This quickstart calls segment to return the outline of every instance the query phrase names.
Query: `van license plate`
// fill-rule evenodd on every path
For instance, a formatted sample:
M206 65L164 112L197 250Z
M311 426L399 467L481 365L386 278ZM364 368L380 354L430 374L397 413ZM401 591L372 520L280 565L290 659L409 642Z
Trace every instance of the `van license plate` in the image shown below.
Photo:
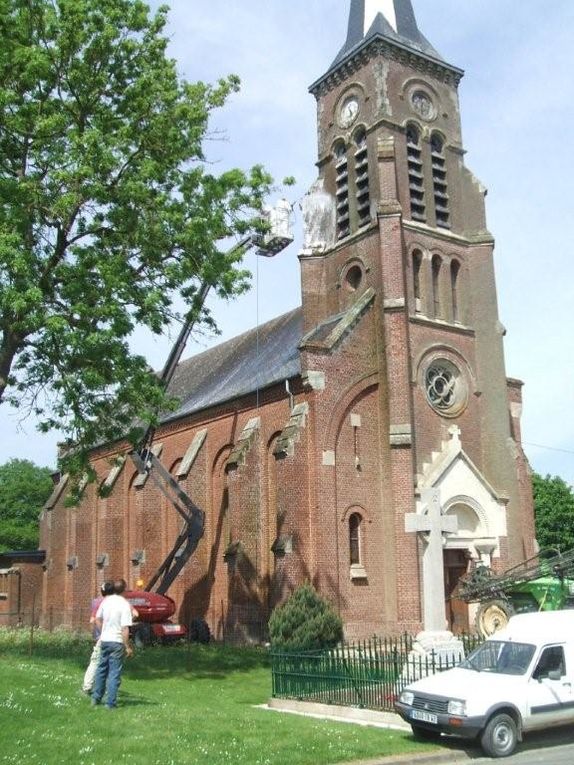
M413 710L411 714L411 719L417 720L433 724L438 724L438 719L437 715L424 711L417 710Z

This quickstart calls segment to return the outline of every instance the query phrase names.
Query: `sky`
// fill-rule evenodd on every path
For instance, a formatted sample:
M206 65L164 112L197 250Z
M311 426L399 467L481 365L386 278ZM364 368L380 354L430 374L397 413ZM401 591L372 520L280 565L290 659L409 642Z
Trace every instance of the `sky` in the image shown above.
M496 240L495 260L500 318L505 327L506 374L524 380L523 445L534 470L561 476L574 486L574 255L569 226L573 218L574 141L569 126L574 118L574 1L564 0L412 0L420 29L447 61L467 71L460 88L466 164L487 188L488 225ZM285 194L295 207L316 178L316 108L307 87L326 71L346 39L349 0L172 0L168 32L174 57L184 78L211 82L232 72L241 76L242 88L215 118L206 150L215 170L262 163L278 181L292 175L298 183ZM300 305L298 253L300 233L293 245L273 259L256 258L251 252L245 261L255 277L252 292L232 303L210 302L222 335L194 337L184 355L189 356ZM13 457L28 458L41 465L55 466L57 434L37 435L33 422L3 407L0 411L0 464ZM134 339L134 349L146 355L154 368L162 367L174 337L153 340L143 335ZM300 232L301 215L294 224Z

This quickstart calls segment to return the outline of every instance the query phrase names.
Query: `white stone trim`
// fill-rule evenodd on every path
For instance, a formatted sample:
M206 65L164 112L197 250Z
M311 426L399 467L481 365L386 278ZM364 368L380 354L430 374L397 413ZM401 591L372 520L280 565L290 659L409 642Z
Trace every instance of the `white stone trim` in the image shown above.
M331 450L324 450L323 453L322 464L325 466L335 466L336 462L335 461L335 452Z
M520 419L522 415L523 408L522 404L513 401L510 405L510 410L511 416L515 419Z
M142 488L146 484L149 473L145 472L143 473L139 473L134 480L132 486L138 488ZM163 448L163 443L154 444L151 448L151 452L153 453L156 458L159 458L162 452Z
M186 452L178 469L176 475L180 478L186 477L194 463L207 435L207 429L203 429L196 433L189 447Z
M455 505L466 505L475 512L479 519L481 527L487 532L486 536L490 536L489 520L487 514L482 506L471 496L460 494L462 495L453 496L443 507L443 513L448 513Z

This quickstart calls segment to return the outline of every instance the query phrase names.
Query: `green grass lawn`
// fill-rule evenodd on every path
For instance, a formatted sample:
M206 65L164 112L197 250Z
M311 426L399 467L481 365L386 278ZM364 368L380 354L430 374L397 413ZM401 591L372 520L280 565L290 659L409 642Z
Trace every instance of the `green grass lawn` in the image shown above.
M132 762L141 765L219 765L225 763L253 765L322 765L400 753L421 752L434 747L415 743L410 734L301 717L255 708L269 699L271 679L267 655L261 650L189 645L148 649L126 662L117 710L110 711L103 707L91 708L89 698L80 693L81 678L91 650L89 641L62 636L37 636L32 657L29 653L26 634L0 630L0 763L51 765L102 765Z

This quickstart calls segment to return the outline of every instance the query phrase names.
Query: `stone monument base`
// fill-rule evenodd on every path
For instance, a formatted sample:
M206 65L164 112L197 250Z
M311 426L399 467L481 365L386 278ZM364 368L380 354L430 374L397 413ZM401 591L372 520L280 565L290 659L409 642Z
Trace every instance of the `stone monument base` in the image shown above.
M423 631L416 636L412 648L402 669L398 690L399 694L406 685L422 678L453 667L460 663L465 657L464 647L461 640L448 631Z

